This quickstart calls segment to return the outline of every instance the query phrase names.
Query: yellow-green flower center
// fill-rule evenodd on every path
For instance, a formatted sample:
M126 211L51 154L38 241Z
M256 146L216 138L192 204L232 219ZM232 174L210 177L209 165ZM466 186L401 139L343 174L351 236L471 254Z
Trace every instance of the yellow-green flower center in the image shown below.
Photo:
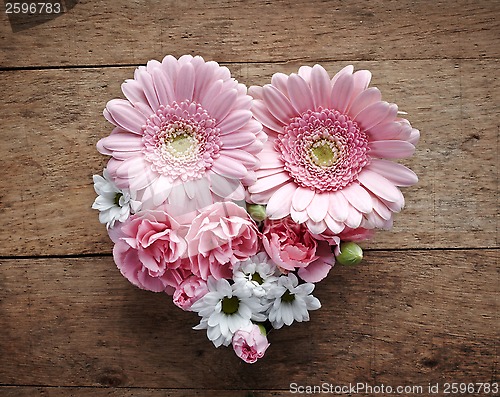
M258 272L256 272L252 275L251 280L256 282L260 285L262 285L264 281Z
M222 299L222 312L229 315L233 314L237 312L239 307L239 301L238 297L234 296L232 297L226 297Z
M171 155L178 156L183 156L188 154L194 150L197 145L197 141L195 137L187 132L181 131L178 130L167 138L165 140L165 148Z
M335 164L339 159L340 151L335 141L327 139L320 139L312 144L310 148L310 158L314 164L320 167L329 167Z

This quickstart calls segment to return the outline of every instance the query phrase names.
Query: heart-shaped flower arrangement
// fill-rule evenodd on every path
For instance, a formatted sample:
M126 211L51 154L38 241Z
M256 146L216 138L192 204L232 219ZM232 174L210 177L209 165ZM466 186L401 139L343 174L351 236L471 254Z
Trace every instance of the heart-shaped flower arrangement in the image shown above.
M356 243L371 237L375 228L391 229L394 214L403 208L404 198L398 187L414 185L418 179L411 170L390 160L412 156L420 134L400 114L396 105L382 101L380 90L368 87L372 74L364 69L356 72L348 65L331 78L321 65L301 67L296 74L275 73L268 85L247 87L233 79L228 68L187 55L177 58L167 56L160 62L153 60L135 70L134 77L121 85L126 99L113 99L107 103L103 116L116 127L96 145L100 153L111 156L102 176L94 175L94 187L98 196L93 204L114 243L113 257L123 276L139 288L172 295L174 304L184 310L197 313L201 319L194 329L204 329L215 347L232 345L237 355L250 364L261 358L268 347L267 332L309 319L309 312L320 308L320 302L312 293L316 283L325 278L335 262L351 264L361 261L362 251Z

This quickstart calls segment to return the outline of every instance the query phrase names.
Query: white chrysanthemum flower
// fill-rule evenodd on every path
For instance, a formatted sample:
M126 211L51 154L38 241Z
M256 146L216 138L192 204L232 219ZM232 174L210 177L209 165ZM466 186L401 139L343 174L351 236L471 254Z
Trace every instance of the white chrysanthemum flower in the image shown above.
M233 267L233 279L236 284L240 284L249 290L250 290L253 295L259 298L265 297L272 286L276 284L278 279L277 273L279 273L277 267L269 258L265 252L261 252L244 261L240 262Z
M285 323L288 327L295 321L300 322L305 321L309 321L309 315L308 311L320 309L321 305L319 300L311 294L315 286L311 283L306 283L298 285L298 280L294 273L290 273L286 276L280 276L277 283L268 293L268 297L273 300L269 309L268 318L274 328L279 330Z
M197 312L202 319L193 329L207 329L207 336L217 348L222 345L227 346L231 343L234 333L239 330L251 325L251 321L265 321L266 317L263 313L266 309L261 303L259 299L251 295L250 291L240 285L234 284L231 285L227 279L222 279L216 280L212 277L209 277L207 283L209 292L191 306L191 310Z
M138 210L139 203L133 200L128 190L120 190L115 184L110 177L107 169L104 169L103 176L97 175L93 175L94 187L95 191L98 195L91 207L100 211L99 216L99 221L107 226L107 228L112 228L116 221L124 222L130 215Z

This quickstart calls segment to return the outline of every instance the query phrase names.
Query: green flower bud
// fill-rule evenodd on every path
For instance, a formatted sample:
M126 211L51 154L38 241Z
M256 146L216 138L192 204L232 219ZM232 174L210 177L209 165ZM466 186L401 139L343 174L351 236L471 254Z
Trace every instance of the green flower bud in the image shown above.
M249 214L252 218L254 220L257 222L264 221L266 218L266 208L264 205L254 204L247 204L247 210Z
M255 323L259 328L262 335L267 336L267 331L265 327L262 323Z
M340 249L341 253L336 257L337 261L343 265L357 265L362 261L363 257L363 252L360 246L353 242L342 242L340 245Z

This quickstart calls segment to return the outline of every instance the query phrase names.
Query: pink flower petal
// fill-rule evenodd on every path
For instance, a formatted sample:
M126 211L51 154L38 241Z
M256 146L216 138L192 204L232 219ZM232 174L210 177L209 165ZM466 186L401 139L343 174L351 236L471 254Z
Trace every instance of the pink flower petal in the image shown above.
M277 133L282 132L283 128L283 124L274 117L269 111L267 107L263 101L259 100L255 100L252 105L252 111L255 118L265 126Z
M350 103L352 94L354 87L353 79L352 75L346 73L339 76L332 89L330 99L331 106L335 109L342 113L344 113Z
M353 229L355 229L359 227L363 219L362 213L352 206L349 206L349 211L348 216L344 223L349 227Z
M327 226L325 221L315 222L313 220L309 219L305 222L308 228L311 232L313 234L319 234L323 233L326 230Z
M296 211L292 206L290 209L290 214L293 220L299 224L301 224L305 222L309 219L307 212L308 211Z
M289 97L287 85L288 77L289 76L285 74L280 72L273 74L273 75L271 79L271 84L274 86L285 95Z
M364 129L367 130L373 127L381 122L386 117L390 110L390 105L386 102L377 102L364 109L355 117L355 121Z
M141 85L138 81L131 79L127 79L121 86L122 91L126 97L131 103L140 102L147 102L147 99L145 95ZM150 114L154 113L153 110Z
M311 72L311 90L313 95L316 108L322 106L326 108L330 107L330 93L332 88L329 76L325 69L319 65L314 65Z
M332 88L335 83L342 75L347 74L352 75L354 70L354 69L353 65L347 65L337 73L334 76L331 80L331 82Z
M147 71L138 71L137 76L137 80L141 85L148 102L150 109L154 110L158 109L160 104L157 96L152 77Z
M311 189L300 187L298 187L293 196L292 201L293 208L297 211L304 211L311 202L315 195L315 191Z
M250 144L255 141L256 138L254 134L247 132L235 132L235 133L223 135L220 138L224 149L233 149L242 147Z
M365 168L376 172L380 174L393 183L397 186L412 186L418 182L418 178L416 174L411 170L403 165L386 160L378 159L372 159L369 165Z
M256 166L258 162L257 158L255 156L248 152L243 150L238 149L235 149L231 150L225 150L224 152L224 156L230 157L235 160L240 162L248 168L252 168Z
M326 223L328 228L332 233L337 234L343 231L345 227L346 226L342 223L344 222L339 222L335 220L328 214L327 214L324 219L325 223Z
M125 178L127 179L134 178L144 171L149 166L149 162L147 164L143 157L134 157L129 159L122 162L119 166L116 171L117 176L121 178Z
M158 206L165 202L165 201L169 196L173 188L172 184L168 180L164 175L160 175L154 184L153 188L155 193L153 197L153 205Z
M212 170L219 174L230 178L234 178L238 179L244 177L247 172L247 168L240 162L236 160L221 154L219 158L215 161L212 166Z
M208 110L208 106L214 102L217 97L220 93L223 86L223 81L219 80L214 82L213 83L208 90L207 88L205 95L200 99L200 103L204 108Z
M287 85L291 103L298 113L302 113L310 109L314 109L314 102L312 94L308 84L306 82L302 77L296 74L291 74L288 80Z
M347 200L341 192L337 191L337 192L330 192L328 213L333 219L339 222L344 222L348 216L349 210L349 204Z
M413 155L415 148L412 144L406 141L392 140L384 140L382 141L375 141L369 143L370 151L370 156L391 159L396 159L409 157Z
M383 123L379 124L371 128L367 133L371 141L400 139L398 138L401 134L403 127L400 123L392 121L393 122Z
M273 116L284 124L288 124L291 118L296 117L296 112L294 108L286 96L273 86L268 84L263 87L263 91L264 101L267 107Z
M175 92L173 87L169 79L161 69L155 69L152 73L153 82L158 98L160 104L165 106L171 103L175 100Z
M115 99L108 102L106 106L107 110L118 125L127 130L134 133L142 134L142 128L146 123L146 117L140 112L133 107L129 102L124 100Z
M212 117L218 120L223 120L230 111L236 99L238 94L236 88L221 92L212 103L207 104L206 109Z
M221 136L235 131L241 128L251 120L252 114L250 110L240 109L241 110L236 110L229 113L227 117L225 117L223 121L221 121L218 125L221 131Z
M307 207L306 210L311 220L315 222L319 222L323 220L327 214L328 210L329 200L329 193L315 193L315 194L311 202Z
M361 92L353 101L349 109L348 114L351 118L355 118L359 113L367 107L373 104L381 101L381 93L379 89L375 87L371 87L366 90Z
M359 70L354 73L353 72L354 85L353 94L352 98L353 98L357 97L360 93L367 89L371 80L372 75L370 71L366 70Z
M250 86L248 89L248 96L249 94L252 98L260 100L263 100L263 87L259 86Z
M392 202L396 202L400 196L400 192L398 188L391 182L385 178L381 175L375 172L365 168L361 172L358 176L359 182L376 195L388 201Z
M356 183L352 183L340 191L351 205L359 211L363 213L368 213L372 211L373 207L372 203L372 199L368 192L362 187Z
M176 99L179 102L185 100L191 101L193 96L195 80L195 73L193 65L191 63L187 63L182 65L179 71L175 87Z
M306 82L309 82L311 78L312 68L309 66L301 66L298 71L298 75L303 78Z
M152 172L150 168L146 167L143 172L139 173L136 177L130 179L129 186L131 191L136 191L141 190L145 188L150 185L158 179L158 175L156 173Z
M286 172L282 172L274 175L257 180L255 184L249 187L249 192L253 194L254 193L260 193L273 188L278 185L280 185L290 180L290 175Z
M295 183L291 182L284 185L275 192L271 197L266 207L266 211L270 219L280 219L285 217L290 214L290 210L292 198L293 194L296 189Z
M113 151L140 151L143 147L142 138L136 134L132 134L127 132L128 133L118 133L112 134L100 140L100 145L102 145L105 149Z

